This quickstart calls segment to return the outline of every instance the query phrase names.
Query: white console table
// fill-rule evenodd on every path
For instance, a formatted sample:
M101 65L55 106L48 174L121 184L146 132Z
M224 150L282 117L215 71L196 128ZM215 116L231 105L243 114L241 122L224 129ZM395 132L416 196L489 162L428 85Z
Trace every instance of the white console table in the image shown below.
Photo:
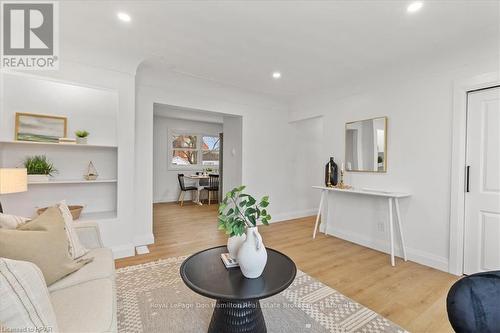
M389 215L390 243L391 255L391 265L395 267L394 250L394 229L393 206L393 201L395 206L402 248L404 260L407 261L407 257L403 232L402 224L399 206L399 198L409 197L410 193L404 193L365 189L341 189L322 186L313 186L313 188L320 189L322 192L320 202L313 233L313 239L315 238L323 205L326 195L330 192L346 193L375 196L387 198L388 201ZM325 235L327 235L328 221L325 221Z

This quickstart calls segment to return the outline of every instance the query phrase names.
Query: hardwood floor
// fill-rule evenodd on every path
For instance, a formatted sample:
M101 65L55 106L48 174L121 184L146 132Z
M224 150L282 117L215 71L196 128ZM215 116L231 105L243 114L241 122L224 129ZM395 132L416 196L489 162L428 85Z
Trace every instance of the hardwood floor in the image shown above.
M274 248L290 256L295 262L298 268L311 276L386 317L411 332L453 332L446 315L445 301L448 290L457 279L455 276L411 262L405 262L398 258L396 267L390 266L388 255L334 237L321 234L313 241L311 236L314 223L313 216L274 224L259 228L266 246ZM182 207L171 203L154 205L154 226L155 244L149 246L151 253L115 261L117 268L169 257L187 255L206 248L226 244L226 236L216 228L217 214L217 204L200 206L188 202Z

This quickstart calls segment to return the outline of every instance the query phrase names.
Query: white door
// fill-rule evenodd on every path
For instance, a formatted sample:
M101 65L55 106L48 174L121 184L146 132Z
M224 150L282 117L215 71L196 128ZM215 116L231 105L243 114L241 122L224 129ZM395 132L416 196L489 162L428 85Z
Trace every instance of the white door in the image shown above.
M470 274L482 271L500 270L500 123L500 87L496 87L469 93L467 109L467 148L466 163L465 228L464 264L464 274Z

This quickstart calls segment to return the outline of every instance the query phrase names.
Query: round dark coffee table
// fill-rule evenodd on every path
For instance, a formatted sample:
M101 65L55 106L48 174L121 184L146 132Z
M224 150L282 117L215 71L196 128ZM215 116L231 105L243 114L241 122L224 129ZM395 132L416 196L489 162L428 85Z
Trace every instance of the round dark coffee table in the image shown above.
M296 273L296 267L293 261L287 256L275 250L267 248L268 260L262 275L258 278L252 279L245 278L238 267L226 269L220 257L220 253L227 253L227 246L220 246L199 252L187 258L180 267L180 275L185 284L193 291L206 297L217 300L208 331L210 333L262 333L267 331L259 300L272 296L286 289L294 280Z

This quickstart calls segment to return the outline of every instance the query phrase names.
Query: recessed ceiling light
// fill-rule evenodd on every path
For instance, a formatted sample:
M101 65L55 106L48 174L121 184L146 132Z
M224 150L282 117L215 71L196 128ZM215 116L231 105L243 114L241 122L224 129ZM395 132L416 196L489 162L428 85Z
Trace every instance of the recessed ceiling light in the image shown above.
M408 5L407 10L408 13L413 13L419 11L423 6L423 2L419 1L415 1Z
M281 78L281 73L276 71L277 72L273 72L272 74L272 76L274 79L278 79Z
M119 12L117 15L118 18L122 21L126 22L130 22L131 20L130 14L129 16L128 14L123 12Z

